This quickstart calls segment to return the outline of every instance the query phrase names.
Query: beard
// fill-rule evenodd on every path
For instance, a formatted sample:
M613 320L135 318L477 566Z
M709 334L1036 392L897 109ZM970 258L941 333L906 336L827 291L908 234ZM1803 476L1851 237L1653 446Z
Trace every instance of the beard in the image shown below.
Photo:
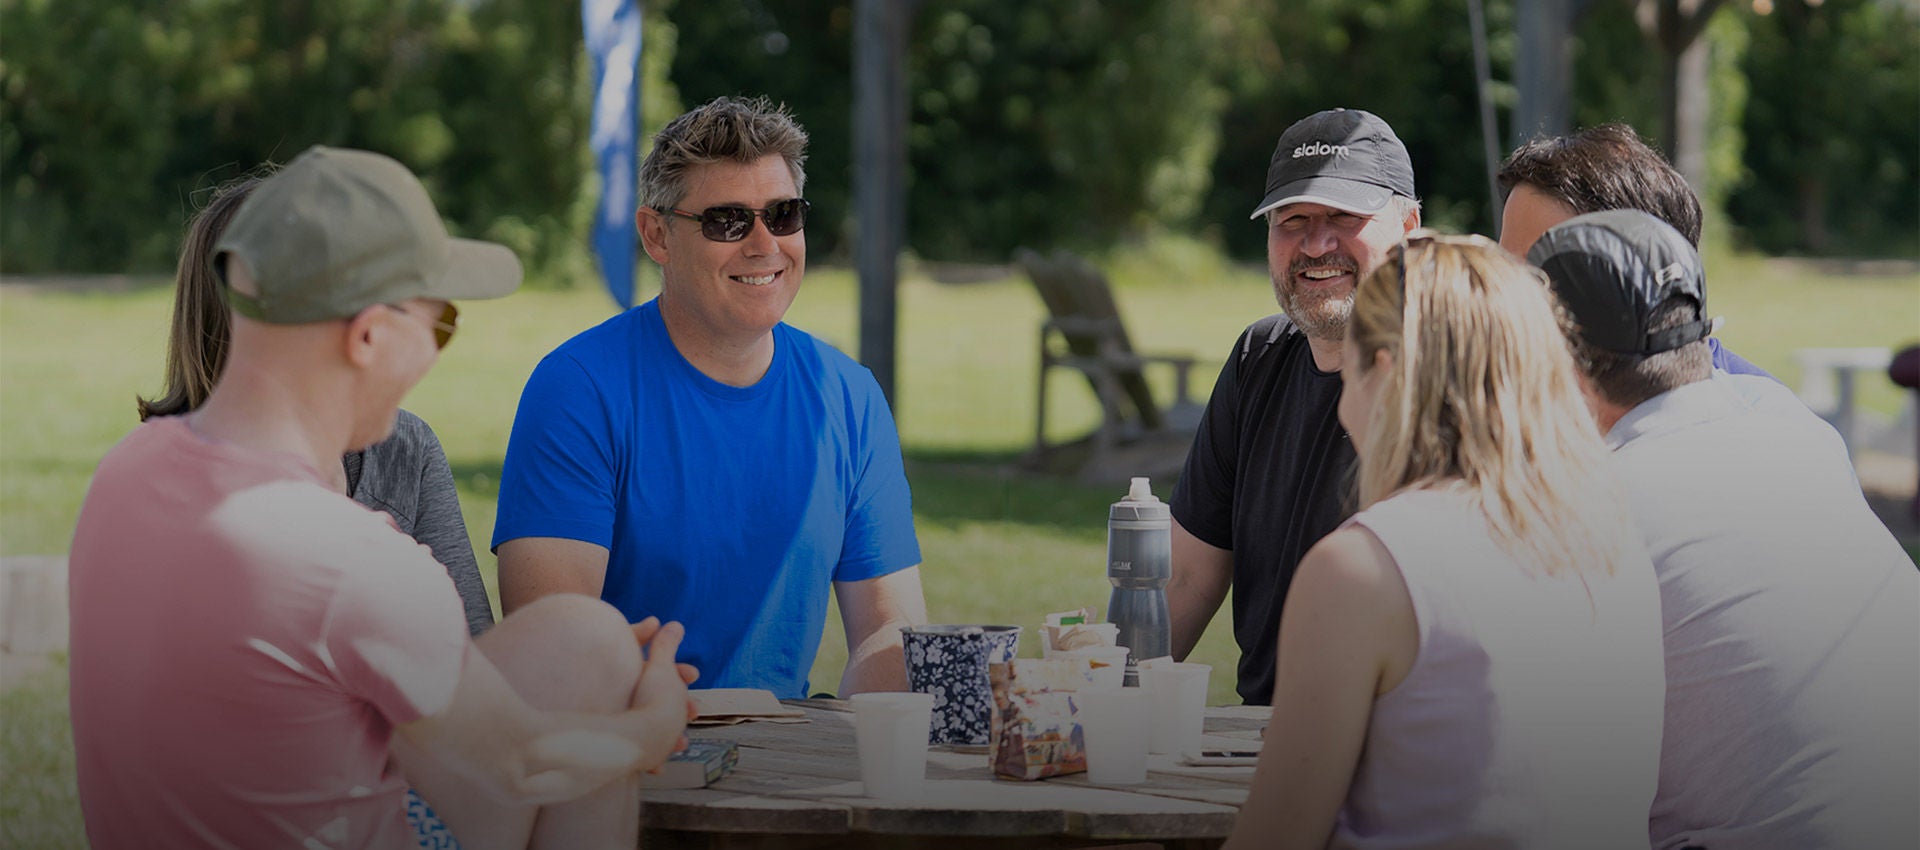
M1276 299L1287 316L1310 337L1337 340L1345 337L1354 302L1355 286L1348 286L1341 290L1301 290L1296 286L1300 273L1308 269L1340 269L1353 276L1357 284L1360 273L1357 261L1345 255L1332 255L1318 258L1300 258L1291 264L1284 278L1274 281Z

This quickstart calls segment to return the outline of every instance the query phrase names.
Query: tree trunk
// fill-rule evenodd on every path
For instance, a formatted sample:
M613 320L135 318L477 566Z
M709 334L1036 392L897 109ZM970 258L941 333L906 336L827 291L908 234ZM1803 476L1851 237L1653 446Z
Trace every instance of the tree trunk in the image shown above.
M1804 176L1798 181L1797 194L1802 244L1810 253L1819 254L1826 252L1829 240L1829 234L1826 223L1825 208L1827 193L1825 181L1819 177Z
M1708 43L1701 38L1707 23L1724 0L1642 0L1640 20L1662 53L1662 151L1699 195L1706 189L1706 141L1710 111Z

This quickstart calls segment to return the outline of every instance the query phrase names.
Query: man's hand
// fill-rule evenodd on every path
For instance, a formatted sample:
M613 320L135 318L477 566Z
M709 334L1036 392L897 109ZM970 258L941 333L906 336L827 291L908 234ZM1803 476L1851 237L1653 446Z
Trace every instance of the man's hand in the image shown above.
M686 748L685 727L696 715L686 687L698 678L698 671L691 665L676 663L675 657L685 633L681 623L672 622L661 625L657 619L650 617L633 627L644 654L643 666L635 688L633 707L645 724L641 740L648 756L641 766L649 771L660 766L672 752Z
M642 647L643 657L650 657L647 652L649 644L661 630L661 624L657 617L650 616L631 626L636 642ZM698 680L700 673L694 665L676 662L675 667L683 683L689 686ZM689 723L697 718L697 707L689 696L686 706L686 719ZM672 751L678 752L686 748L688 741L683 732L675 744ZM645 680L643 676L637 684L633 704L637 706L641 698L640 686Z

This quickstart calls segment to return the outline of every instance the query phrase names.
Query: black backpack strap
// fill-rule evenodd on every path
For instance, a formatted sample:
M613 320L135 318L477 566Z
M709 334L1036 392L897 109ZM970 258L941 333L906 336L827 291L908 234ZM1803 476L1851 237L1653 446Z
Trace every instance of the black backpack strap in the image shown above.
M1261 319L1250 325L1243 335L1238 359L1243 365L1250 356L1257 355L1297 330L1297 327L1285 314L1277 313Z

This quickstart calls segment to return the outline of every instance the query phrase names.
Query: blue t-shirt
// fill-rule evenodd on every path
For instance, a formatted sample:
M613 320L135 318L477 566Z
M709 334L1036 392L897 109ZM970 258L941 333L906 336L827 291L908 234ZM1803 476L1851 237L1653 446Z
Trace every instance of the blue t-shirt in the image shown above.
M1742 375L1754 375L1767 378L1780 384L1779 380L1762 369L1722 346L1718 339L1711 336L1707 338L1710 350L1713 368L1731 374Z
M564 537L605 546L610 554L602 597L634 622L650 615L687 624L680 659L700 667L703 687L758 687L784 698L806 697L807 678L822 636L831 582L873 579L920 563L897 432L887 403L871 373L843 353L784 323L774 327L775 353L767 373L751 387L732 387L705 376L679 354L667 333L656 301L649 301L572 338L541 361L523 391L504 463L493 546L521 537Z

